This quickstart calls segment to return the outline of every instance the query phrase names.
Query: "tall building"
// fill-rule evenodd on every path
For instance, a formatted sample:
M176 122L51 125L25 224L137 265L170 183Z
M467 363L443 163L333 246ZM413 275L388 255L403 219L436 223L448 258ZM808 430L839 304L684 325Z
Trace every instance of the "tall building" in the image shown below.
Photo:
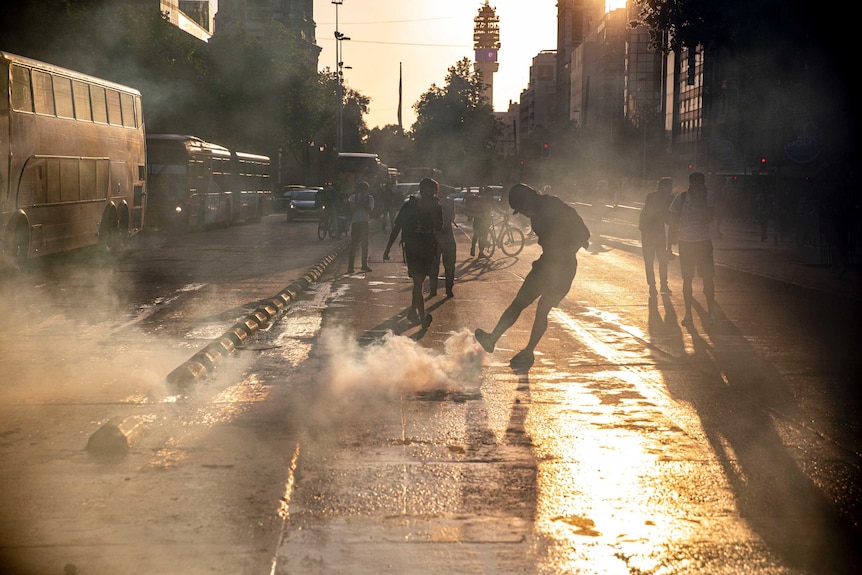
M161 13L166 15L169 22L189 34L203 41L209 41L214 32L214 19L218 6L217 0L159 0L159 9Z
M228 36L242 31L261 38L273 22L280 24L299 41L300 47L307 55L310 64L317 70L320 47L316 46L315 23L313 17L313 0L219 0L219 6L215 21L217 36Z
M475 51L474 64L474 70L480 73L485 84L484 96L493 107L493 75L499 69L498 58L498 51L501 45L500 40L499 19L494 8L489 5L489 0L485 0L485 4L480 9L478 14L474 19L474 47Z
M573 71L573 56L577 48L583 44L587 37L598 25L601 21L605 10L605 0L558 0L556 66L557 96L557 109L553 111L557 119L564 123L572 119L572 108L571 78Z

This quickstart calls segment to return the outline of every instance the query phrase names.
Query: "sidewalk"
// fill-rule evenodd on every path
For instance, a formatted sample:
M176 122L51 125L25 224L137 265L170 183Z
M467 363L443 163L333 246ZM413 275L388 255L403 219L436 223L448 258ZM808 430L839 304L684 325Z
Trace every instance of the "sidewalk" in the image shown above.
M713 239L715 264L721 268L755 275L801 289L810 290L858 302L862 301L862 268L857 264L848 266L841 277L834 267L823 263L819 249L813 246L798 246L792 241L783 241L776 244L771 235L767 241L761 241L759 226L753 222L734 220L726 220L721 223L721 233ZM624 219L603 222L601 242L640 253L640 234L629 213ZM640 211L632 208L631 213Z

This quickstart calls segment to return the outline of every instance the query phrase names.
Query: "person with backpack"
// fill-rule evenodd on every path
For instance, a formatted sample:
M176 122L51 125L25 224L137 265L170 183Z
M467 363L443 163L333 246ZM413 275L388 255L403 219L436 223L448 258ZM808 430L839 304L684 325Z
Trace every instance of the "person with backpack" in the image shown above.
M693 296L693 279L696 273L701 276L703 283L703 292L706 298L708 316L713 319L715 299L713 246L710 233L710 224L714 216L715 206L715 198L713 192L706 187L704 173L694 172L689 176L689 189L677 195L672 201L669 209L671 218L671 235L679 244L678 252L683 283L683 294L685 309L682 325L690 328L693 324L692 314Z
M423 287L426 278L435 278L438 272L437 257L437 243L436 234L443 228L443 218L441 205L437 197L439 186L437 182L429 177L420 182L419 196L413 196L403 204L396 217L383 256L384 262L389 260L391 247L400 234L403 243L408 274L413 283L411 302L408 318L412 323L421 323L424 330L431 325L432 315L425 313Z
M534 321L528 344L509 361L513 368L529 368L534 363L534 351L547 328L549 311L559 304L569 291L577 270L577 253L580 248L588 249L590 233L576 209L555 196L542 194L523 183L514 185L509 192L508 201L515 214L520 213L529 218L542 250L541 256L536 260L512 302L503 313L492 332L476 329L475 337L486 352L492 353L498 340L515 322L525 308L538 298Z

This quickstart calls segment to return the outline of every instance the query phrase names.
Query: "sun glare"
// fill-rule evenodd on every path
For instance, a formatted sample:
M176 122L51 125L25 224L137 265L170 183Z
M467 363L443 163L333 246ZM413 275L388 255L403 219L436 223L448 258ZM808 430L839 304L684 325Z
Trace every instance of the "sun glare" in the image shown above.
M606 0L606 12L610 12L617 9L621 8L625 8L627 0Z

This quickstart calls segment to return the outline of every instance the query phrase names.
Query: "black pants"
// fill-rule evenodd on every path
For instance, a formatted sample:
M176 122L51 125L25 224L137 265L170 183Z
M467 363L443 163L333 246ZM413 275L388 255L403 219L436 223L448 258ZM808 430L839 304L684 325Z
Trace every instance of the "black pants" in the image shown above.
M430 290L436 293L438 281L440 263L442 262L444 270L445 282L445 287L447 294L452 291L454 283L456 256L456 242L440 242L437 247L437 271L430 280Z
M368 251L369 225L367 221L365 222L354 222L351 226L351 239L348 257L348 269L353 271L357 246L361 244L361 267L366 269L368 261Z

